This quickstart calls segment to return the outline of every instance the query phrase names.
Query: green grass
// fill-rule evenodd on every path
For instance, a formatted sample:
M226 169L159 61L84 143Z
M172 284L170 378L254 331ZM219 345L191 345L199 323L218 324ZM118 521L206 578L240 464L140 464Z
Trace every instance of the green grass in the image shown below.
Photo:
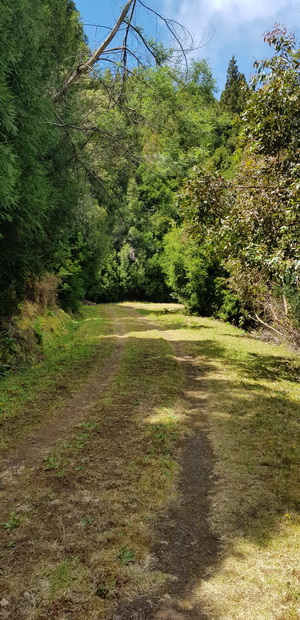
M300 452L300 356L282 346L269 344L249 336L239 329L216 320L156 312L151 307L148 317L155 316L155 322L172 335L172 339L183 343L187 354L202 368L201 383L208 395L207 408L210 425L210 435L216 459L215 467L216 479L212 495L210 520L215 533L223 539L226 553L213 577L195 587L195 592L206 609L209 618L219 618L223 620L246 620L251 617L257 620L292 620L300 617L300 602L299 574L297 570L300 539L300 520L299 516L300 498L299 476ZM147 307L144 303L140 311L146 317ZM133 304L139 310L140 304Z
M56 314L52 312L37 318L43 341L43 355L40 361L26 367L20 371L10 371L5 376L0 378L0 437L1 453L3 453L45 418L52 405L62 402L75 390L83 384L95 361L101 355L103 365L113 349L113 341L109 339L99 339L99 335L111 334L111 322L107 317L102 307L88 307L84 306L79 316L73 318L60 311Z

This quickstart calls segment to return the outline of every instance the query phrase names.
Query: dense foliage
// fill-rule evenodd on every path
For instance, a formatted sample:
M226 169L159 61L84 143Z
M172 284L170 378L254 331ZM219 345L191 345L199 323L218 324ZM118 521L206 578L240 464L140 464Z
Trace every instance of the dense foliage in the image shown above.
M250 89L233 56L229 63L225 88L218 101L215 95L215 83L207 61L193 61L185 73L170 64L171 53L136 31L156 61L155 66L134 62L130 68L105 58L61 97L54 96L77 65L79 74L89 54L74 4L69 0L16 0L13 6L4 0L0 21L0 100L0 165L3 172L0 181L1 212L0 255L1 317L14 315L20 302L34 290L33 283L47 273L56 274L60 302L65 309L76 310L84 297L96 302L135 299L162 301L180 299L190 312L213 315L244 324L255 319L272 321L294 334L299 322L299 236L300 230L299 207L299 75L300 53L295 38L279 27L266 36L266 42L275 49L271 59L256 63L256 74Z
M183 202L186 225L203 238L210 239L228 273L230 288L237 293L243 313L257 320L271 321L283 335L288 335L294 342L298 342L299 312L300 225L299 212L299 65L300 53L294 37L278 28L265 36L266 41L276 49L272 59L256 63L257 73L253 81L253 89L242 117L242 128L241 143L243 147L242 160L232 183L227 183L226 194L216 195L216 181L213 174L207 186L205 174L199 170L195 181L186 183ZM209 219L205 216L208 207Z
M55 127L55 112L49 96L61 74L67 72L74 56L80 54L83 42L82 32L73 3L69 1L47 0L17 0L13 3L3 0L0 20L1 60L0 92L1 96L0 125L1 129L0 164L2 173L0 182L1 210L0 269L1 313L10 314L24 296L27 281L53 267L53 257L61 240L65 240L64 230L78 199L76 183L70 170L71 149ZM69 114L73 104L71 100L63 106L65 115Z

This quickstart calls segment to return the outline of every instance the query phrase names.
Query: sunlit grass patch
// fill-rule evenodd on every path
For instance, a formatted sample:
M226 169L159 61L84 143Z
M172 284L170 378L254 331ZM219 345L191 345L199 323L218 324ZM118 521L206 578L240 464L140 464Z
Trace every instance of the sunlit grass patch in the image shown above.
M245 620L295 620L300 617L298 564L300 543L299 515L300 497L299 479L300 447L299 413L300 409L300 357L282 346L267 344L249 336L237 328L211 319L158 312L154 317L171 340L181 342L186 352L201 370L207 396L206 403L210 426L210 435L216 459L215 468L216 478L211 499L210 522L216 534L224 540L225 558L216 570L214 576L203 582L196 590L210 618Z
M37 577L41 580L43 585L42 590L44 598L49 601L53 600L58 596L69 590L83 591L87 581L88 577L87 571L77 558L73 556L69 558L61 561L56 564L48 566L40 566L38 570L35 571Z
M184 305L177 303L167 303L161 302L163 303L141 302L122 302L118 304L120 307L131 308L138 310L143 314L147 315L152 313L159 314L165 314L182 312L184 309Z
M148 418L149 423L154 424L161 424L175 427L182 420L183 416L182 409L180 409L176 412L175 408L165 407L158 407Z
M263 547L244 538L235 540L229 554L213 577L196 588L196 593L209 617L217 617L223 620L247 620L251 617L261 620L297 620L300 616L299 559L299 545L300 529L299 516L286 513L278 523L278 530L267 546Z

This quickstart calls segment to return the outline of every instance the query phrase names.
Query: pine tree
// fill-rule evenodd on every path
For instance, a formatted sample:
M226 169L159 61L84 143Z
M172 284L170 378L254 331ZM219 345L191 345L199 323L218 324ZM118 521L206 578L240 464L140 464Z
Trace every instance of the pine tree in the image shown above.
M239 114L243 109L245 105L245 101L247 94L248 88L245 76L244 74L239 72L237 62L234 55L233 55L229 62L227 73L225 88L221 95L220 100L221 107L226 111L235 114Z

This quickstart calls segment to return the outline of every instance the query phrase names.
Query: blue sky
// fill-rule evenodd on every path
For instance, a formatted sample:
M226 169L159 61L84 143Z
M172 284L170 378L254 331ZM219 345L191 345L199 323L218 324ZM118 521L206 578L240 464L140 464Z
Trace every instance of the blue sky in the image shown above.
M224 86L229 59L235 54L239 68L248 78L252 72L253 61L270 55L269 47L263 42L263 33L272 29L275 23L285 24L290 31L300 34L300 0L159 0L148 0L148 4L162 14L183 24L193 34L194 40L197 45L202 41L202 47L193 53L194 58L207 58L217 81L220 91ZM102 26L111 26L118 15L124 3L117 0L77 0L76 5L81 14L92 49L97 46L107 30L100 28L96 28L94 24L98 24ZM161 25L156 25L154 20L140 8L138 19L144 30L152 36L165 39L167 34Z

